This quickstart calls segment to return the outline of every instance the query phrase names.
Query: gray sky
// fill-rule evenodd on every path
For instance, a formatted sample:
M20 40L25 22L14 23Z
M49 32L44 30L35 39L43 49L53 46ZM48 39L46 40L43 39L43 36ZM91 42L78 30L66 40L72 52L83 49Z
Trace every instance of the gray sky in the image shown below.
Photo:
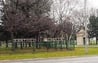
M98 8L98 0L88 0L88 6L95 8Z
M94 8L98 9L98 0L87 0L87 4L89 5L86 5L90 8ZM83 2L85 0L80 0Z

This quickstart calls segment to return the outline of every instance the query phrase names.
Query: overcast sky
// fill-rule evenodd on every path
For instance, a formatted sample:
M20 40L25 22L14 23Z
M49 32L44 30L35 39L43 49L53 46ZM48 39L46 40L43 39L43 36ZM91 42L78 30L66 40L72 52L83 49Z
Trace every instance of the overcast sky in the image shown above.
M88 7L93 8L97 8L98 10L98 0L87 0ZM83 1L85 0L81 0Z

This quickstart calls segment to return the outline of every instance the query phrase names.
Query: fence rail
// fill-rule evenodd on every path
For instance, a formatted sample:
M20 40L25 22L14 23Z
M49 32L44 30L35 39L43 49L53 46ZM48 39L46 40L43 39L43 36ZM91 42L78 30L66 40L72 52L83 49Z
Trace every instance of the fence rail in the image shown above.
M47 50L52 49L57 49L55 50L60 49L74 49L75 46L74 41L70 41L70 43L68 43L65 39L59 38L46 38L40 41L41 42L36 42L36 39L32 38L26 38L28 39L23 38L21 39L13 39L13 42L10 42L10 48L11 46L12 50L16 50L18 48L22 49L25 48L31 48L35 51L38 47L38 49L46 48ZM8 44L9 46L9 43Z

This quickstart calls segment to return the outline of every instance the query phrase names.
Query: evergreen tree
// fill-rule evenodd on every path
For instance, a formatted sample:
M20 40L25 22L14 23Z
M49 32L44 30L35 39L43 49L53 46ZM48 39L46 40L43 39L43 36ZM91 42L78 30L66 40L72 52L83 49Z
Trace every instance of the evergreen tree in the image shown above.
M98 41L98 17L94 16L90 16L89 20L90 22L89 26L88 24L89 28L89 33L88 31L89 35L89 39L90 38L96 37L96 45Z

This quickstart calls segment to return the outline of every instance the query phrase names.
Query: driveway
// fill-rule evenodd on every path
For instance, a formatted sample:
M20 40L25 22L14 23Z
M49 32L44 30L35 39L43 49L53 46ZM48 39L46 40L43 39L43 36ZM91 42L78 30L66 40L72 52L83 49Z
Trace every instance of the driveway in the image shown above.
M10 61L4 61L0 62L1 63L98 63L98 56L93 56L95 57L87 57L73 58L64 58L50 59L43 59L41 60L42 59L37 60L39 59L35 60L24 60Z

